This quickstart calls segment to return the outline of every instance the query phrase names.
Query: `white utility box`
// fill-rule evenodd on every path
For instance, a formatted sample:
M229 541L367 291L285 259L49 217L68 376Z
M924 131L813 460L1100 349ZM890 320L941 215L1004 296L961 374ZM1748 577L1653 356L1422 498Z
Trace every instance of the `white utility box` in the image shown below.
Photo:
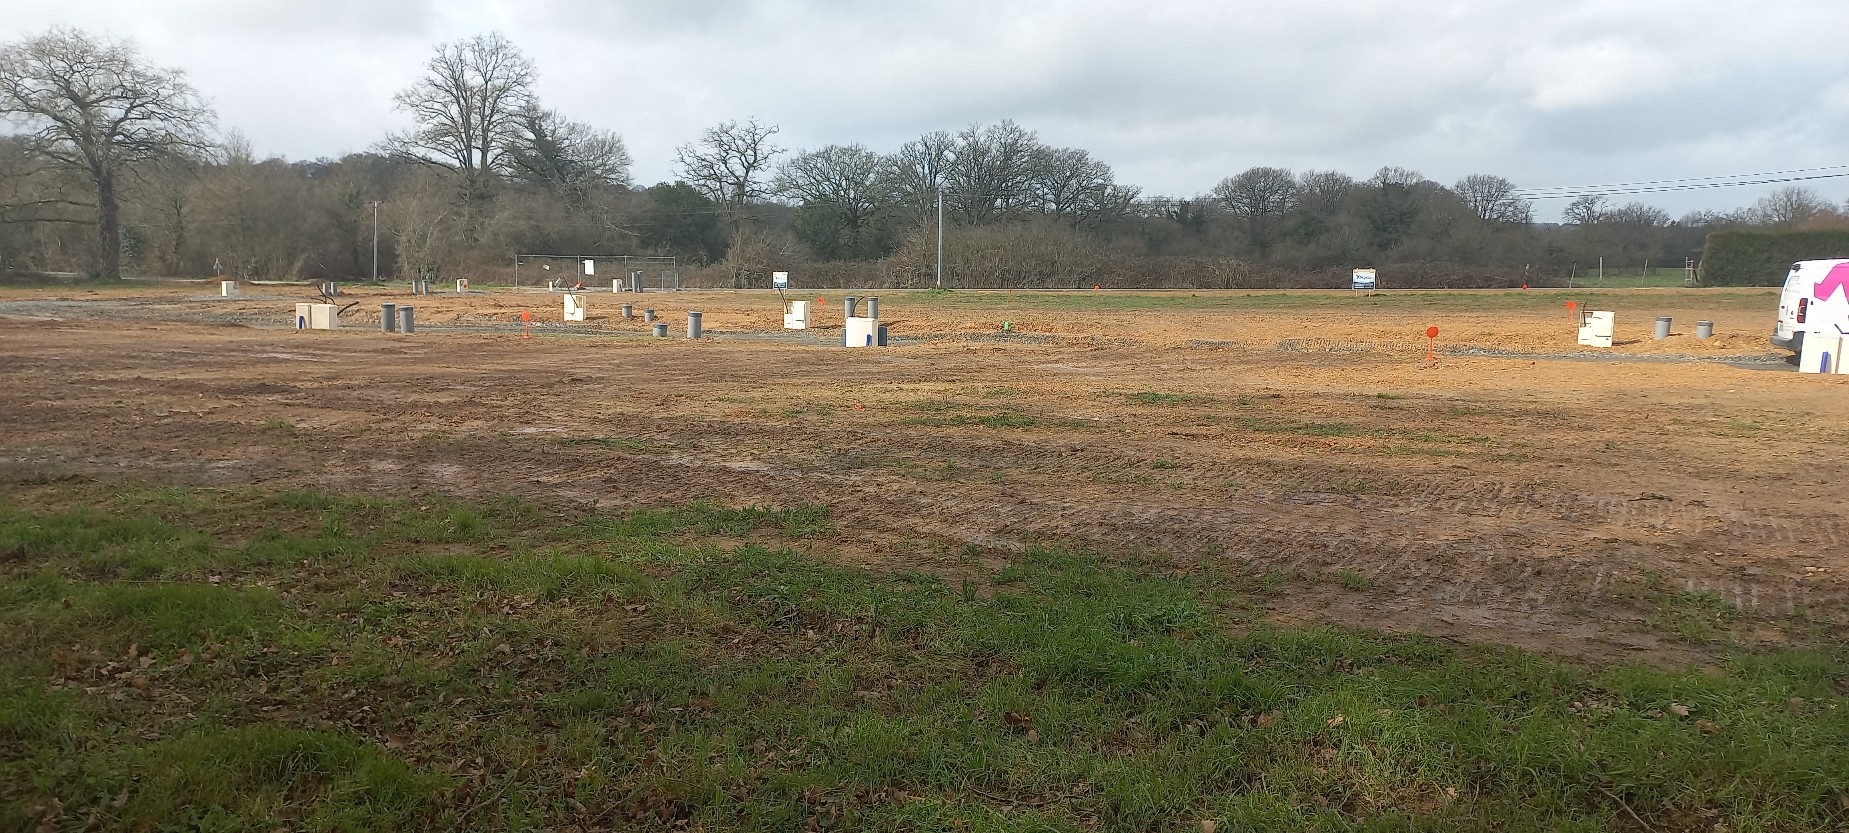
M1578 345L1604 348L1611 348L1615 324L1615 313L1611 311L1593 311L1587 317L1586 323L1579 328Z
M788 309L784 316L784 328L792 330L805 330L808 326L808 301L793 301L788 303Z
M299 330L305 330L310 328L312 321L312 310L315 304L309 303L297 303L295 306L295 327Z
M1849 344L1849 339L1816 331L1810 331L1805 334L1799 359L1799 373L1808 373L1844 374L1842 349Z
M460 294L468 292L468 279L458 279L455 283L455 291Z
M338 328L338 306L331 304L310 304L309 329L329 330Z
M236 296L238 293L238 285L236 281L221 281L221 297L228 297Z
M586 320L586 305L583 297L575 294L565 294L564 299L564 320L568 322L576 321L581 322Z
M877 331L879 324L878 319L863 317L852 317L846 319L844 339L844 346L852 348L877 346Z

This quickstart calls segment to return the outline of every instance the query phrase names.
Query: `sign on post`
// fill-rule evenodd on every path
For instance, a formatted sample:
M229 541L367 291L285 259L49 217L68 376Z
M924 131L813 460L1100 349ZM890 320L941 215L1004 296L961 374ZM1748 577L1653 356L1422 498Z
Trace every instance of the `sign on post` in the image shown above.
M789 276L788 272L777 271L779 272L773 272L772 277L773 288L780 290L787 289L789 285Z
M1352 287L1354 291L1359 292L1365 291L1372 292L1377 286L1377 274L1375 269L1371 268L1361 269L1353 269L1352 278Z
M595 262L591 259L583 259L583 274L589 276L593 276L596 274L595 269Z

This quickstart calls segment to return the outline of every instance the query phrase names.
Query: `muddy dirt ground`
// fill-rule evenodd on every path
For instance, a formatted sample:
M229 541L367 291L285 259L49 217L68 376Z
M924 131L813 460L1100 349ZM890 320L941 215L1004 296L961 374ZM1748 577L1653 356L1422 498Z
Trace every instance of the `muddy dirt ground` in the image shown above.
M885 293L881 312L901 341L893 349L840 350L840 297L818 304L818 331L785 334L775 294L733 291L590 296L592 321L563 325L558 295L518 291L413 297L402 291L358 290L341 331L295 332L287 326L302 287L250 287L226 300L199 286L0 290L0 471L12 492L44 473L123 474L209 484L530 496L617 509L695 501L829 505L839 532L803 546L850 563L955 574L1035 543L1082 545L1264 587L1265 615L1282 623L1337 622L1521 646L1601 660L1692 655L1659 621L1666 599L1699 592L1738 612L1736 636L1772 645L1803 629L1849 621L1842 483L1849 381L1794 374L1768 353L1775 290L1629 291L1577 296L1619 313L1618 347L1606 354L1577 348L1558 293L1413 293L1376 300L1337 294ZM411 336L378 333L379 302L415 303L421 331ZM615 312L621 301L656 307L677 337L655 340ZM684 339L686 310L702 309L710 339ZM1660 343L1649 338L1655 315L1675 315L1675 335ZM1427 325L1442 327L1437 361L1425 362ZM1717 338L1695 340L1695 318L1715 320ZM520 338L519 310L534 311L534 338Z

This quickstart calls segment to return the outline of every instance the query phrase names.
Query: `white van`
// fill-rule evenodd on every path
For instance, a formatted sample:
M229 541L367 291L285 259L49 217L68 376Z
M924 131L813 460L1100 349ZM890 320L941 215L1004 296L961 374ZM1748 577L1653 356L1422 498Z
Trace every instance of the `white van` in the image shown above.
M1780 298L1778 318L1771 340L1772 346L1801 354L1805 333L1816 331L1849 337L1849 259L1801 261L1793 264L1785 282Z

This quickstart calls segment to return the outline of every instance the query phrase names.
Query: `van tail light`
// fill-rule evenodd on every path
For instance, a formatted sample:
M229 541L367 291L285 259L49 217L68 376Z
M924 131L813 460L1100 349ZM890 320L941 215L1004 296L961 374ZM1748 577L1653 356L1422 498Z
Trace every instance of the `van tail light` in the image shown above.
M1796 318L1797 323L1801 324L1806 322L1808 305L1810 299L1806 298L1801 298L1798 304Z

